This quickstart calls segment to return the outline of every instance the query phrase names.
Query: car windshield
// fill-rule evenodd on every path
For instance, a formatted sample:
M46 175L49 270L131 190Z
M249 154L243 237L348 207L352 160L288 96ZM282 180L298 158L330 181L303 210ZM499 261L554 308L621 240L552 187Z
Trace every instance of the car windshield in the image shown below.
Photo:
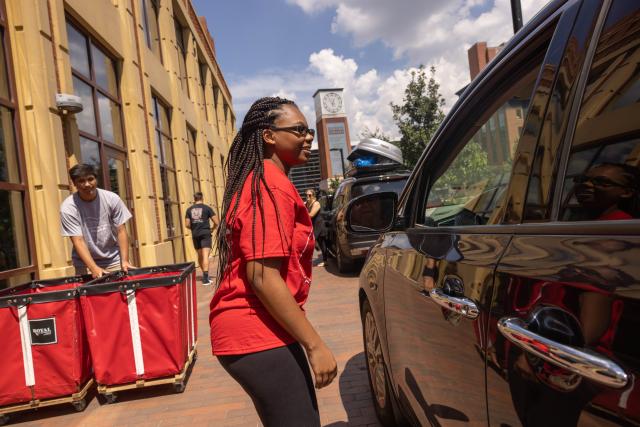
M401 178L403 179L398 179L386 181L380 181L354 184L351 189L351 197L352 199L357 197L374 193L385 192L394 192L399 195L406 184L407 178Z

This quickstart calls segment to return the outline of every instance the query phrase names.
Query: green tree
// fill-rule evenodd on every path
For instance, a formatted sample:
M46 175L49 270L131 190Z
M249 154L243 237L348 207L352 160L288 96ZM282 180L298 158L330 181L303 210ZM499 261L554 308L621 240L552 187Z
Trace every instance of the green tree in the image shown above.
M414 166L444 118L444 114L442 110L445 101L439 92L440 85L435 80L435 67L430 67L430 74L428 78L424 65L420 65L419 70L411 72L411 80L405 90L405 96L401 105L391 104L394 120L400 131L401 138L398 144L403 154L405 165L411 168Z

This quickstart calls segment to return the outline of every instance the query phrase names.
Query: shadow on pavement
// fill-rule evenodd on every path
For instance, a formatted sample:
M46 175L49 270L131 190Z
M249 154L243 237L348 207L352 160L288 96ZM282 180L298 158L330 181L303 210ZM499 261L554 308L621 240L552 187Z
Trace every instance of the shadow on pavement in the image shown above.
M344 408L347 414L347 422L341 421L328 424L324 427L354 427L371 425L376 423L368 417L363 418L363 409L368 413L374 412L371 392L369 388L364 351L355 355L347 362L343 371L340 376L339 383L340 394ZM359 391L365 387L367 391ZM354 392L354 387L358 389Z
M321 261L318 259L313 261L314 268L324 268L328 272L336 276L341 277L349 278L358 277L362 268L362 263L360 262L354 265L352 272L346 273L340 273L337 268L336 262L334 258L330 258L326 262L324 267L318 267L317 263Z

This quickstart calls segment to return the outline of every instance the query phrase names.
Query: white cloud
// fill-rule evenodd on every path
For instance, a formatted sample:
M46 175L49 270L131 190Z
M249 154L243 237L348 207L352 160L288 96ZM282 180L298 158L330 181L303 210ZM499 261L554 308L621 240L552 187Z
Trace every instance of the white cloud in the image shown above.
M312 14L329 9L335 11L331 31L351 38L355 46L364 47L375 42L381 42L392 50L395 58L405 58L412 66L382 76L376 69L360 70L356 59L344 57L330 49L323 49L310 55L308 68L303 70L276 70L231 84L236 111L242 116L251 102L260 96L277 94L297 101L310 123L315 123L312 95L318 88L341 87L345 88L345 105L348 115L352 139L359 139L358 134L366 127L372 130L379 128L385 133L397 136L397 129L393 123L389 102L402 103L405 88L410 79L410 71L420 64L436 66L436 77L446 102L445 111L449 110L457 98L455 93L469 82L467 50L474 42L485 41L490 45L497 45L506 41L513 35L509 0L376 0L286 0L290 4L301 8L305 13ZM526 23L548 0L522 0L523 17Z

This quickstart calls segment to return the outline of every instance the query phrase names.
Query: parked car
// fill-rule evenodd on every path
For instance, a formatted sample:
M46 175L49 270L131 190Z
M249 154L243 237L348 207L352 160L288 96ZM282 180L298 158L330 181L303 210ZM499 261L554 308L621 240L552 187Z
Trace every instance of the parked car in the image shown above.
M332 199L331 208L328 212L322 213L326 230L326 238L325 243L329 254L335 258L339 272L344 273L352 271L356 263L363 260L371 247L379 237L380 233L372 229L367 233L353 233L346 228L345 213L352 200L363 195L389 191L399 194L403 189L409 174L401 165L379 165L358 170L354 168L349 176L343 180L337 189ZM364 217L368 217L371 211L365 207L358 213Z
M353 201L345 213L347 231L354 234L383 233L372 248L360 274L359 294L367 369L377 415L385 426L408 423L413 425L576 426L640 425L640 10L638 0L572 0L551 2L513 37L486 69L470 84L448 114L413 171L400 197L391 192L364 195ZM355 214L364 204L379 221L371 224Z

